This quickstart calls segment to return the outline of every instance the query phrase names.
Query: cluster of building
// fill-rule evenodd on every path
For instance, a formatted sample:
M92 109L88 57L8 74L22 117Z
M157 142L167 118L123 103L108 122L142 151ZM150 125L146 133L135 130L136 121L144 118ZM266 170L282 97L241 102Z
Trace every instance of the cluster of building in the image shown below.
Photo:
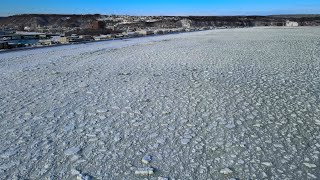
M159 35L177 33L188 32L202 30L214 29L214 27L206 27L202 28L174 28L164 29L166 28L160 29L155 28L145 29L141 29L134 31L127 30L127 31L115 33L95 35L80 34L72 34L68 35L64 34L58 35L60 34L53 34L34 32L21 31L5 30L0 31L0 50L27 47L37 47L54 45L65 44L72 44L86 42L95 41L110 40L128 38L140 37L154 35Z
M24 47L30 46L41 45L41 42L50 39L51 37L49 34L33 32L17 32L10 29L2 29L4 30L0 30L0 49L10 49Z

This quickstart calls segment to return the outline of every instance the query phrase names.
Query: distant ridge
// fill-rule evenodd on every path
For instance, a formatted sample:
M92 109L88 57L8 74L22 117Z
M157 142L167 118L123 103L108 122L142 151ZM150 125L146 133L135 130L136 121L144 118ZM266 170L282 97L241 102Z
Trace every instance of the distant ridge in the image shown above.
M61 14L63 15L57 14L18 14L20 15L15 15L2 18L0 18L0 27L4 27L5 26L9 27L24 26L49 26L68 27L80 27L85 25L95 20L101 16L99 15L87 15L65 14Z
M297 18L312 17L320 17L320 14L282 14L280 15L269 15L269 17L275 17L290 18Z
M231 27L241 27L264 26L283 26L287 20L298 22L300 26L320 26L320 14L290 14L288 15L280 15L258 16L252 15L246 16L128 16L130 17L148 17L154 19L154 22L147 22L141 19L135 22L139 24L138 28L152 28L167 27L174 28L181 27L181 20L188 20L192 27L205 27L209 26L220 27L226 26ZM0 19L0 28L6 27L13 28L22 28L26 26L33 27L46 27L44 26L57 27L78 28L83 29L87 28L92 22L102 19L106 19L106 17L118 17L113 20L107 20L106 22L109 26L113 26L121 21L121 17L129 17L126 15L112 15L90 14L20 14L1 18Z

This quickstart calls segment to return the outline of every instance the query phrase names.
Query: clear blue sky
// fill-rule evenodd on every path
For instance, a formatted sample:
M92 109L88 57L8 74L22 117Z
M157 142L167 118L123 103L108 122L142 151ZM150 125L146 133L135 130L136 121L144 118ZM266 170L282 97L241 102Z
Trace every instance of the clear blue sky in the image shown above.
M77 14L97 13L104 14L117 14L140 15L257 15L280 14L320 14L320 0L0 0L0 16L5 16L17 14L34 13L61 13L68 14L72 13Z

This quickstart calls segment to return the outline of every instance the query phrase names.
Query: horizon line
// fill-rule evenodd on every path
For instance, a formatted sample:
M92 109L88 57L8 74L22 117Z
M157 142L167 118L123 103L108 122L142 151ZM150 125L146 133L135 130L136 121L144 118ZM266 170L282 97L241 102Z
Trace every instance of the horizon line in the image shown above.
M304 15L320 15L320 13L316 14L318 13L289 13L269 14L264 15L252 14L245 14L227 15L139 15L121 14L110 14L92 13L69 13L71 14L65 13L20 13L22 14L6 15L7 16L0 15L0 17L8 17L26 15L92 15L109 16L113 16L111 15L120 16L158 16L177 17L193 17L191 16L200 17L208 17L213 16L211 17L218 16L224 17L241 16L281 16Z

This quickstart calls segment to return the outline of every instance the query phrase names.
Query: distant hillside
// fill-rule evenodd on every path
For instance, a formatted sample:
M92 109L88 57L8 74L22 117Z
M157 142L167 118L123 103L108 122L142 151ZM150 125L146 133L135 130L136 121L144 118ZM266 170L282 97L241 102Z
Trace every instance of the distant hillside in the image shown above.
M222 26L234 26L238 27L259 26L283 26L287 20L298 22L300 26L320 26L320 15L281 15L275 16L277 15L273 16L192 16L187 18L191 20L192 20L193 23L197 25L203 25L207 24L217 26L217 27Z
M287 20L296 21L301 26L320 26L320 15L284 15L262 16L140 16L109 16L96 14L80 15L71 15L49 14L25 14L21 15L17 15L6 17L0 17L0 28L6 27L13 28L20 30L27 26L36 30L41 27L59 28L58 32L64 31L64 28L77 28L84 29L88 28L93 21L99 20L104 21L107 26L117 28L119 28L115 30L124 31L127 29L154 28L168 28L191 27L205 27L209 26L220 27L224 26L231 27L241 27L264 26L283 26Z
M0 19L0 27L15 27L19 26L23 27L27 26L32 27L44 26L63 27L82 27L86 26L91 22L99 18L101 16L99 15L67 15L47 14L25 14L21 15L17 15L1 18Z
M320 14L289 14L285 15L286 14L282 15L271 15L267 17L273 17L288 18L302 18L309 17L307 18L314 17L320 17Z

